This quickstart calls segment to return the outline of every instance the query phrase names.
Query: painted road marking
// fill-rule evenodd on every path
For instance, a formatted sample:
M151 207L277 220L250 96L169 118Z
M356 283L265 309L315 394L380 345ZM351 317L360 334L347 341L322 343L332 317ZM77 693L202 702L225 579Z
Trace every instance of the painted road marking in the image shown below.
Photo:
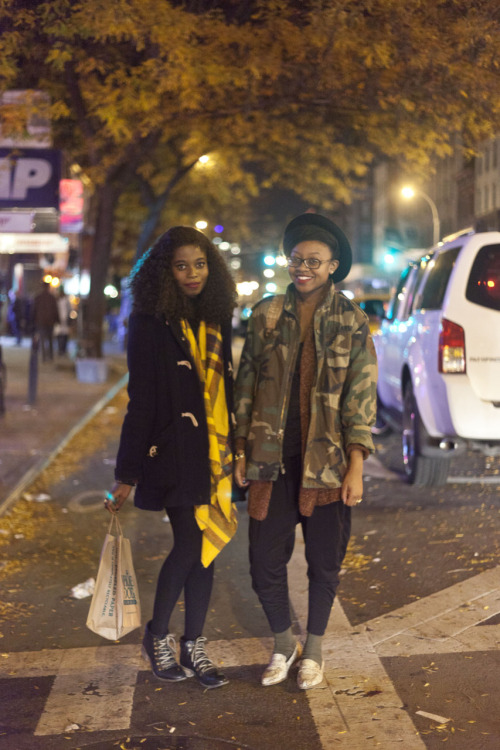
M486 476L471 477L469 476L450 476L446 479L448 484L485 484L500 485L500 478L497 476L486 475Z
M119 661L137 672L149 670L149 664L141 658L141 645L123 645L118 644L108 646L47 650L36 652L15 652L5 655L0 665L0 679L28 678L52 675L86 668L89 664L111 668ZM248 666L255 664L267 664L273 643L273 638L244 638L230 641L210 641L208 648L211 658L220 666L229 667Z
M68 725L74 723L86 728L86 731L117 730L127 728L130 724L133 701L138 669L136 646L133 654L120 649L120 658L113 647L65 650L51 691L35 731L35 736L61 734Z
M364 463L363 470L364 477L368 479L379 479L387 481L404 481L404 472L396 472L386 468L376 456L370 455ZM500 477L491 475L484 475L480 476L449 476L447 479L447 484L473 484L500 485Z
M364 627L378 654L382 656L411 655L422 653L447 653L474 650L497 650L500 645L500 625L491 625L481 628L475 627L500 613L500 567L496 567L394 611L364 623Z
M365 478L382 479L386 481L400 481L403 475L388 469L380 462L380 460L373 455L369 455L365 461L363 467L363 475Z

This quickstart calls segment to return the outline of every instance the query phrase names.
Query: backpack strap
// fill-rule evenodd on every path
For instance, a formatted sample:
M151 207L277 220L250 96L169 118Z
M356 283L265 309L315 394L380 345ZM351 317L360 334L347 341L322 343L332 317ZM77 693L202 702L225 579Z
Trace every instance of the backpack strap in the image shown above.
M264 336L267 338L274 330L281 315L284 305L285 295L281 294L282 295L276 295L271 298L269 305L266 311L266 326Z

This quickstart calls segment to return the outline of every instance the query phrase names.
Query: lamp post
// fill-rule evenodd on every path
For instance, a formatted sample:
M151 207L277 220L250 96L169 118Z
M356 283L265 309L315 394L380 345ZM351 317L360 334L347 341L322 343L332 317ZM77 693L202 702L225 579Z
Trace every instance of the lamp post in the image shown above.
M410 199L416 196L422 197L428 204L431 210L433 226L433 245L435 245L439 242L440 236L440 222L437 207L433 200L426 193L421 190L413 188L409 186L405 186L401 191L402 196L407 199Z

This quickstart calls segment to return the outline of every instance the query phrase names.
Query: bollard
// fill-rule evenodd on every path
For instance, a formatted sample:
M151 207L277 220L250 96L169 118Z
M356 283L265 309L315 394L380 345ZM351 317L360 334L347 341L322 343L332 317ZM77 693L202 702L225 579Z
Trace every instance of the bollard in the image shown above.
M6 377L6 367L3 361L3 357L2 348L0 344L0 416L3 416L5 413L5 399Z
M39 338L36 333L33 337L31 347L29 365L28 399L28 405L34 405L36 401L37 395L38 367Z

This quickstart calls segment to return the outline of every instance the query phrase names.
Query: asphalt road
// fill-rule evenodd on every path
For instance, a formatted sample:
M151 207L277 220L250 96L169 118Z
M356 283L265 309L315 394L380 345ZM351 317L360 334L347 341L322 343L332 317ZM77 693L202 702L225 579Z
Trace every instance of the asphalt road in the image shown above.
M238 503L240 524L237 536L218 558L215 586L205 633L211 654L223 667L232 682L221 690L205 691L192 679L170 686L156 680L140 657L141 630L136 630L115 644L98 637L84 626L90 599L74 599L71 588L96 574L100 550L108 522L102 504L103 491L110 485L125 397L122 391L64 450L5 517L0 518L0 561L3 591L0 609L0 750L107 748L207 750L316 750L344 747L350 750L441 748L444 741L455 750L497 750L500 745L499 691L500 643L500 461L467 454L453 468L453 478L445 487L426 489L410 488L403 479L398 435L377 438L377 458L366 463L364 502L355 511L352 537L336 604L325 639L326 679L322 688L303 692L296 687L293 675L280 686L262 688L258 682L269 653L270 641L266 622L249 582L246 543L247 518L244 503ZM132 542L144 622L150 617L156 576L171 542L171 529L161 513L138 512L130 503L121 514L125 532ZM296 619L293 625L299 638L304 627L306 581L302 543L299 536L290 568L291 597ZM172 629L182 635L183 609L181 602L173 618Z

